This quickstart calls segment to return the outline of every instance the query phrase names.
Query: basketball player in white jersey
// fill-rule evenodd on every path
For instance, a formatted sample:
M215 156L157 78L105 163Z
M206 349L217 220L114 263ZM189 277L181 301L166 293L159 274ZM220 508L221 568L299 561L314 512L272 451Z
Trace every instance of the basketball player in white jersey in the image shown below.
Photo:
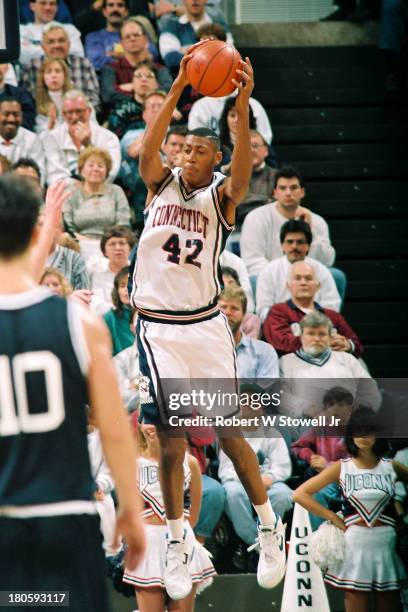
M225 318L218 310L217 298L221 290L219 258L235 220L235 209L247 193L252 165L251 160L248 105L253 86L253 71L248 57L239 70L240 82L232 81L239 90L235 105L239 120L231 167L231 176L227 178L213 169L222 159L217 135L206 128L199 128L188 133L183 148L181 168L170 169L161 160L160 149L178 101L187 83L186 66L191 56L192 47L182 59L179 72L156 118L146 129L140 155L140 171L148 190L145 226L139 242L131 299L139 314L138 339L141 373L149 383L149 403L142 403L142 421L157 425L161 444L161 481L168 527L167 559L164 580L167 592L172 599L182 599L191 591L192 584L188 563L192 548L183 526L183 466L185 443L183 438L168 436L163 425L166 420L167 409L162 390L162 379L232 379L234 386L236 376L234 343ZM220 437L220 444L230 458L259 517L259 546L258 583L265 588L273 588L283 577L285 570L284 526L273 512L260 475L257 458L243 437L224 437Z
M100 431L105 455L114 479L119 498L118 527L129 547L129 563L133 566L140 562L144 547L144 537L139 515L140 501L135 491L133 440L122 403L111 358L111 348L107 329L97 317L73 301L60 298L37 284L33 277L33 250L39 239L40 231L37 222L41 201L27 181L11 177L0 177L0 514L0 591L69 591L69 609L75 612L107 612L109 608L105 589L104 560L99 522L93 501L94 484L91 473L87 446L85 404L91 404ZM64 196L62 187L54 190L55 210L60 209ZM56 602L50 598L37 601Z

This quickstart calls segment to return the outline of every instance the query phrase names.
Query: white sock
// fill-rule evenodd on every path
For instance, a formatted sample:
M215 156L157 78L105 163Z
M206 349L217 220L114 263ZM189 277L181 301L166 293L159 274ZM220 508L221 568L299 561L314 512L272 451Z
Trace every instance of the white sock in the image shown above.
M171 539L182 539L184 534L184 515L178 519L166 519L166 521Z
M277 518L273 510L269 498L264 504L260 505L254 505L255 510L259 518L260 524L263 526L274 527L276 523Z

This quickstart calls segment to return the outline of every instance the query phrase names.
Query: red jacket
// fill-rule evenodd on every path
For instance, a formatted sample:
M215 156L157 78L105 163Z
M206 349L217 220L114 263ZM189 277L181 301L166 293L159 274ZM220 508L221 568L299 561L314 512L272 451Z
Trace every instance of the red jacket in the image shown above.
M265 338L278 352L281 355L288 353L294 352L301 347L300 335L294 335L293 327L297 328L305 313L299 309L290 299L283 303L273 305L269 311L263 325L263 333ZM334 310L323 308L316 302L314 302L315 309L326 315L332 322L339 335L342 335L353 342L354 348L351 353L357 358L361 357L363 352L363 347L356 334L343 317Z

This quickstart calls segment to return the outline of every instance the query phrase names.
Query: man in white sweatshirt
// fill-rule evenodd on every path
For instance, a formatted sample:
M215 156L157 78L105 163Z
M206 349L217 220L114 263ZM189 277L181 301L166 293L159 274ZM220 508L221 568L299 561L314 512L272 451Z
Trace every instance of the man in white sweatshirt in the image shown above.
M331 266L335 258L335 251L330 241L328 226L324 219L301 205L305 192L303 181L299 173L293 167L282 167L276 174L274 194L275 201L257 208L249 213L246 217L243 224L240 242L241 254L250 275L258 275L269 261L281 257L280 232L282 225L290 219L302 219L310 226L312 233L312 240L309 255L326 266Z
M20 63L25 64L29 63L33 59L43 57L44 51L41 45L43 34L47 27L54 22L57 12L57 0L35 0L29 3L34 15L34 22L22 25L20 25L21 48L20 59ZM73 24L65 24L63 26L67 33L70 41L70 54L80 57L84 57L84 51L79 30Z

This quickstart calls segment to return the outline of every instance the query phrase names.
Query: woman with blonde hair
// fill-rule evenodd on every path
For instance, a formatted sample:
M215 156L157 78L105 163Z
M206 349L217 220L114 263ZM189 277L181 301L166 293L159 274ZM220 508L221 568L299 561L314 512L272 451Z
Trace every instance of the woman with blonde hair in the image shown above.
M41 277L40 281L40 285L46 286L56 295L63 297L68 297L72 292L72 288L70 284L61 272L56 268L50 267L46 267Z
M82 256L87 260L92 255L99 255L99 248L100 240L106 227L114 225L129 227L130 221L130 211L127 199L121 187L110 183L107 179L112 166L112 159L108 151L91 145L81 152L78 162L78 171L83 179L82 183L73 189L70 196L65 203L63 211L65 224L69 232L77 238L80 243Z
M63 59L56 57L46 57L39 68L37 73L36 96L36 109L37 115L35 128L37 133L53 129L56 125L62 121L62 99L64 94L73 88L70 78L67 65Z

